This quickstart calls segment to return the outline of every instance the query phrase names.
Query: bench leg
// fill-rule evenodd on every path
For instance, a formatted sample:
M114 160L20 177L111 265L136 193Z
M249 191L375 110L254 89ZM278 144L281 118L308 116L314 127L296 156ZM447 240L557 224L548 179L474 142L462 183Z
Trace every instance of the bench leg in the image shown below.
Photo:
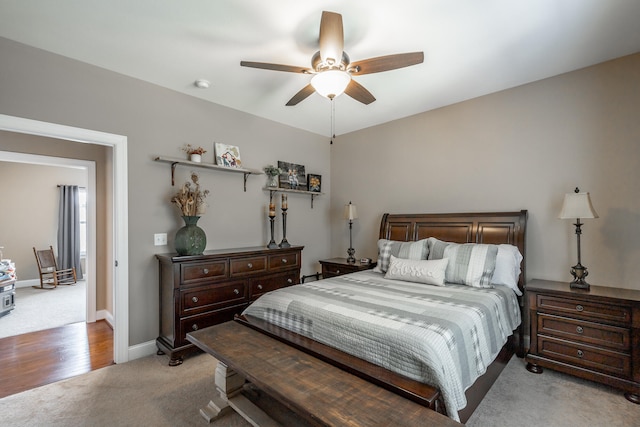
M253 427L281 427L270 418L270 417L251 402L240 394L246 381L244 377L228 367L219 361L215 371L215 384L218 395L213 398L206 407L200 410L200 414L210 423L219 418L232 411L236 412L248 421Z
M242 388L245 382L245 378L238 374L221 362L218 362L215 372L215 384L218 395L213 398L206 407L200 410L201 415L210 423L220 417L233 410L228 402L228 398L239 392Z

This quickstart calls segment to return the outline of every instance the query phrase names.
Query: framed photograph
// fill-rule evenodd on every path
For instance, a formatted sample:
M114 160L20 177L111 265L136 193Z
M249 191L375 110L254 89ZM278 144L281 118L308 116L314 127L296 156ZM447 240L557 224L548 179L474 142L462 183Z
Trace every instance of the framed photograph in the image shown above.
M242 167L239 149L237 146L229 145L221 143L215 143L214 146L215 151L216 165L235 168L240 168Z
M285 188L297 190L307 190L307 183L304 165L300 165L288 162L278 161L278 167L283 171L279 177L279 184L280 188Z
M307 190L311 192L321 192L321 175L309 174L307 176L307 180L308 184L307 186Z

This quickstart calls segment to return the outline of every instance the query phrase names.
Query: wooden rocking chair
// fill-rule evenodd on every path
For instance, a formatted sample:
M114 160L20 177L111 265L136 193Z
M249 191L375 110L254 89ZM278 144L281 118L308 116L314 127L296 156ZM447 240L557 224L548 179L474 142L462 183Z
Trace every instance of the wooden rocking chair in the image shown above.
M40 286L32 286L37 289L54 289L59 285L71 285L77 283L75 268L58 270L56 259L51 245L49 249L41 250L36 250L35 246L33 250L36 258L39 271L40 281Z

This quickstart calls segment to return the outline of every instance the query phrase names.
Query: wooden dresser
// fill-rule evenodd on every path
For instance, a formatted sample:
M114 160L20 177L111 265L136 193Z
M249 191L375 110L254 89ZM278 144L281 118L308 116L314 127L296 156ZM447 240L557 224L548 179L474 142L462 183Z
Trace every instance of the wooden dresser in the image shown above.
M175 253L155 255L159 261L160 301L160 334L157 339L158 354L168 353L170 357L170 366L179 365L184 354L196 348L186 340L186 333L231 320L235 314L239 314L253 301L263 293L279 288L299 283L300 275L302 246L293 246L285 249L268 249L264 247L253 247L207 251L203 255L189 256L179 256Z
M526 293L529 306L531 323L531 346L526 358L528 371L541 374L545 367L622 389L627 399L635 403L640 403L640 291L596 286L591 286L589 290L571 289L569 283L540 280L533 280L526 285Z

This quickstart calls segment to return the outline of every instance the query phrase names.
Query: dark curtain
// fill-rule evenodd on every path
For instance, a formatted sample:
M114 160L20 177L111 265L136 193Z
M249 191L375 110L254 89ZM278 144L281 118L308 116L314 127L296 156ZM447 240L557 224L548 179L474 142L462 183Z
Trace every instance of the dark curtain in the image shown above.
M82 270L80 262L80 227L79 204L79 186L73 186L61 185L59 188L59 212L57 241L58 245L57 251L58 255L58 268L62 269L75 268L77 277L82 278Z

